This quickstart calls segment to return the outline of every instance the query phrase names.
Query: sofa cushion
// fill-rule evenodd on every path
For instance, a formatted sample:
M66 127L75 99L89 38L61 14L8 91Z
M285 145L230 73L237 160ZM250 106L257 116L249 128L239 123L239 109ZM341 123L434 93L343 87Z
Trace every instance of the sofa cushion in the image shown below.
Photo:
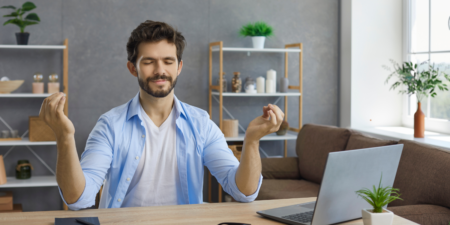
M326 126L307 124L303 126L298 135L296 143L296 150L299 160L299 168L300 176L304 179L320 184L322 179L328 153L338 151L344 150L351 134L349 130L330 126Z
M450 209L441 206L431 205L410 205L406 206L401 206L389 207L387 208L397 215L412 221L424 225L448 225L450 220Z
M281 180L277 179L263 179L259 193L256 199L257 200L283 199L292 198L317 197L319 191L320 185L304 180L291 180L285 179Z
M296 157L287 157L285 158L263 158L261 159L262 167L262 174L264 179L300 179L299 171L298 166L298 158Z
M352 131L345 150L352 150L366 148L377 147L389 145L397 144L397 141L389 140L384 140L364 135L363 134L358 132Z
M447 207L450 208L450 174L449 170L450 162L450 153L444 150L428 145L413 141L405 140L400 140L398 144L404 144L403 150L398 169L394 183L394 188L399 188L401 196L400 196L404 201L397 200L389 204L389 206L416 205L417 204L429 204Z

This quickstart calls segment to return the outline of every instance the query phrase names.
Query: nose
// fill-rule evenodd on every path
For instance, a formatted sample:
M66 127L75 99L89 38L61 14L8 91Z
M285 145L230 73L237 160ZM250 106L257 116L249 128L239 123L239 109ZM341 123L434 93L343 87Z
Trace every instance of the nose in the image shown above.
M162 61L158 60L156 64L156 66L154 72L155 75L166 75L165 71L164 64Z

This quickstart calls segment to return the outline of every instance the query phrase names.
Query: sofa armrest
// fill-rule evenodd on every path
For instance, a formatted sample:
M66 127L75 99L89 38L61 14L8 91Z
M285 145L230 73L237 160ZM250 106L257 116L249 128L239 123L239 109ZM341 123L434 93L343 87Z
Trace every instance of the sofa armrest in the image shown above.
M268 179L300 179L300 176L298 164L298 157L288 157L286 158L262 158L262 172L263 178Z

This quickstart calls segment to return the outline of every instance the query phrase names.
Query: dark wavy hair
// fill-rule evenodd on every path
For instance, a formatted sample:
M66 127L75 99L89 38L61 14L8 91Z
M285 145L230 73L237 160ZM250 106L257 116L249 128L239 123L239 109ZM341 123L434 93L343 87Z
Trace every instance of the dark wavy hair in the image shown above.
M170 43L175 44L178 63L180 63L182 58L182 54L186 45L185 39L183 35L171 26L163 22L147 20L142 23L136 28L132 31L127 43L127 47L128 61L132 62L136 67L136 62L138 54L138 47L141 42L157 42L165 39Z

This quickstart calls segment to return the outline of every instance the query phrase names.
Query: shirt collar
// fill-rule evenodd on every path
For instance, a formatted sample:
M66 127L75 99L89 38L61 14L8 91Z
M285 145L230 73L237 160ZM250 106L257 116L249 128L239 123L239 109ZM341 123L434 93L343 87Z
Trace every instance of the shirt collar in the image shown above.
M141 106L139 99L139 91L133 99L132 99L130 104L129 105L127 119L128 120L134 116L137 115L142 120L140 108ZM177 119L180 115L183 115L185 118L186 116L185 112L181 104L181 103L175 95L174 96L174 105L176 114L175 114Z

